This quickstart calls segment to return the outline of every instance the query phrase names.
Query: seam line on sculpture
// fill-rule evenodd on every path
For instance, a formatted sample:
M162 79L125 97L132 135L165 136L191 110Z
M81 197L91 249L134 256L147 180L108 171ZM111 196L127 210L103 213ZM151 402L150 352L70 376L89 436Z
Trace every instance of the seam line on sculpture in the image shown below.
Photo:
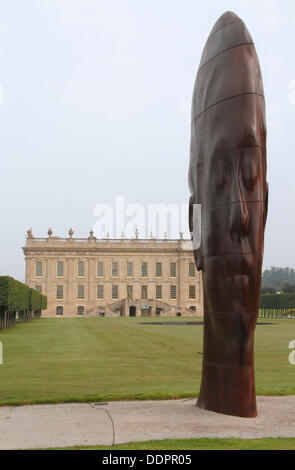
M265 203L265 200L255 200L251 201L243 201L245 202L239 201L233 201L226 204L221 205L217 205L207 206L204 204L205 207L209 209L216 208L222 208L230 206L234 204L242 204L261 203Z
M246 255L262 256L262 254L261 253L251 252L247 252L243 253L238 253L230 254L222 253L217 255L213 255L204 257L206 259L210 258L214 258L228 256Z
M254 145L243 146L232 148L224 149L220 151L217 151L212 154L212 158L213 157L218 154L219 155L224 153L238 151L238 150L242 150L250 148L259 148L262 150L266 150L266 148L258 144L252 144ZM206 160L202 159L197 163L195 163L189 167L189 170L195 167L200 163L204 162Z
M233 366L230 365L228 366L221 364L216 363L208 361L204 359L204 361L205 363L216 367L228 369L236 369L238 368L253 369L253 366L245 366L241 365Z
M221 27L209 35L208 39L212 37L219 31L233 24L238 23L243 21L239 18L238 20L231 22Z
M254 47L254 42L247 42L243 43L240 43L229 47L220 52L214 56L210 58L199 67L198 72L204 67L212 60L222 54L234 48L246 45L253 45Z
M115 429L114 422L111 415L107 409L103 408L97 408L90 403L89 406L90 406L94 409L98 411L105 411L105 412L108 416L110 419L112 426L112 437L113 435L112 442L112 446L116 445L115 444Z
M206 108L198 114L192 118L192 121L194 121L198 119L199 117L210 109L218 105L219 104L234 98L236 98L247 95L256 95L256 96L264 98L264 97L265 96L255 92L244 92L246 93L242 93L235 95L233 95L229 97L222 99L211 105Z

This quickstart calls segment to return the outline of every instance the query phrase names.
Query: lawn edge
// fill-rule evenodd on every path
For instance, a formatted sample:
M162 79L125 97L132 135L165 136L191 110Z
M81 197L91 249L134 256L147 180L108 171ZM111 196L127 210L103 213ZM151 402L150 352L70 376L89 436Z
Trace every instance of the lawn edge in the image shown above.
M26 450L43 450L47 451L68 450L72 451L79 450L87 450L91 451L100 450L109 450L113 451L120 450L188 450L209 450L213 445L213 450L246 450L244 444L249 444L249 450L253 449L258 450L255 444L261 444L261 450L271 450L267 444L273 443L274 444L282 443L282 446L276 448L276 450L285 450L284 443L294 443L294 448L292 445L291 449L295 449L295 437L278 437L248 438L242 438L230 437L226 438L210 437L201 437L199 438L180 438L172 439L166 438L157 440L135 441L117 444L113 446L101 445L87 445L89 446L80 445L61 447L53 447L33 449L23 449ZM188 446L188 444L195 444L194 449ZM175 447L171 446L174 442ZM159 446L161 444L164 446Z
M23 400L10 400L0 401L0 407L11 406L40 405L51 404L86 403L120 401L146 401L150 400L153 401L187 399L197 399L199 393L172 393L163 394L148 394L108 395L95 395L87 397L71 397L51 398L47 398ZM265 390L262 392L257 392L255 396L290 396L295 395L295 388L290 390L274 391L270 390L270 391Z

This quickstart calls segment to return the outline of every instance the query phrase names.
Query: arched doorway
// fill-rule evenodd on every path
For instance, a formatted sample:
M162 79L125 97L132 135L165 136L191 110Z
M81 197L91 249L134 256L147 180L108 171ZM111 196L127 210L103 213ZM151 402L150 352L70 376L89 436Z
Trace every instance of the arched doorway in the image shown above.
M130 306L129 309L129 316L132 317L136 316L136 306Z

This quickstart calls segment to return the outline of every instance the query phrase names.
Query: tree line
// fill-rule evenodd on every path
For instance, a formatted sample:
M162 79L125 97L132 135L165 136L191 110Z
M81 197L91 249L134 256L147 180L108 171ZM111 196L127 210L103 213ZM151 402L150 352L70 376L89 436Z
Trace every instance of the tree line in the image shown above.
M275 294L279 292L288 293L295 293L295 269L287 267L285 268L276 267L272 267L264 271L262 277L262 285L261 294Z
M36 290L8 276L0 276L0 330L2 330L15 326L17 317L20 322L25 322L33 318L37 318L41 316L41 311L47 308L47 297L43 295Z

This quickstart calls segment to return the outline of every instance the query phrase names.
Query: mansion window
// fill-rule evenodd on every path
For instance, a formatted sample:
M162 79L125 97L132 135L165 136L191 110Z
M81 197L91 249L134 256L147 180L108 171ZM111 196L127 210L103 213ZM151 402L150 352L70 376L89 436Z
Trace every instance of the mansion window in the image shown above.
M170 287L170 299L175 300L176 298L176 287L177 286L173 285L171 286Z
M97 262L97 276L99 277L103 277L103 262Z
M176 277L176 264L175 262L171 262L170 265L170 277Z
M77 314L79 315L83 315L84 313L84 306L78 306L77 309Z
M112 299L118 299L118 287L117 285L113 285L112 288Z
M195 263L189 263L189 277L195 277Z
M147 287L146 285L142 285L141 288L141 299L147 299Z
M78 299L84 299L85 292L84 291L84 286L80 285L78 287Z
M162 275L162 264L161 262L157 262L156 265L156 277L161 277Z
M128 300L131 300L133 297L133 286L128 285L127 288L127 296Z
M158 286L160 285L156 286L156 299L162 299L162 286Z
M103 287L102 285L98 285L97 288L97 298L99 299L103 299Z
M57 277L63 277L63 262L57 262Z
M63 315L63 307L61 306L57 306L56 309L56 315L60 316Z
M36 276L38 277L42 276L42 262L36 262Z
M56 293L56 298L59 299L63 299L63 286L57 286Z
M113 262L112 265L112 277L118 277L118 262Z
M194 300L196 298L195 287L196 286L189 286L189 299Z
M147 277L147 262L142 262L141 265L141 276L143 277Z
M132 277L133 275L133 263L131 262L127 262L127 277Z
M79 263L78 261L78 276L80 277L84 277L85 273L85 263L80 261Z

